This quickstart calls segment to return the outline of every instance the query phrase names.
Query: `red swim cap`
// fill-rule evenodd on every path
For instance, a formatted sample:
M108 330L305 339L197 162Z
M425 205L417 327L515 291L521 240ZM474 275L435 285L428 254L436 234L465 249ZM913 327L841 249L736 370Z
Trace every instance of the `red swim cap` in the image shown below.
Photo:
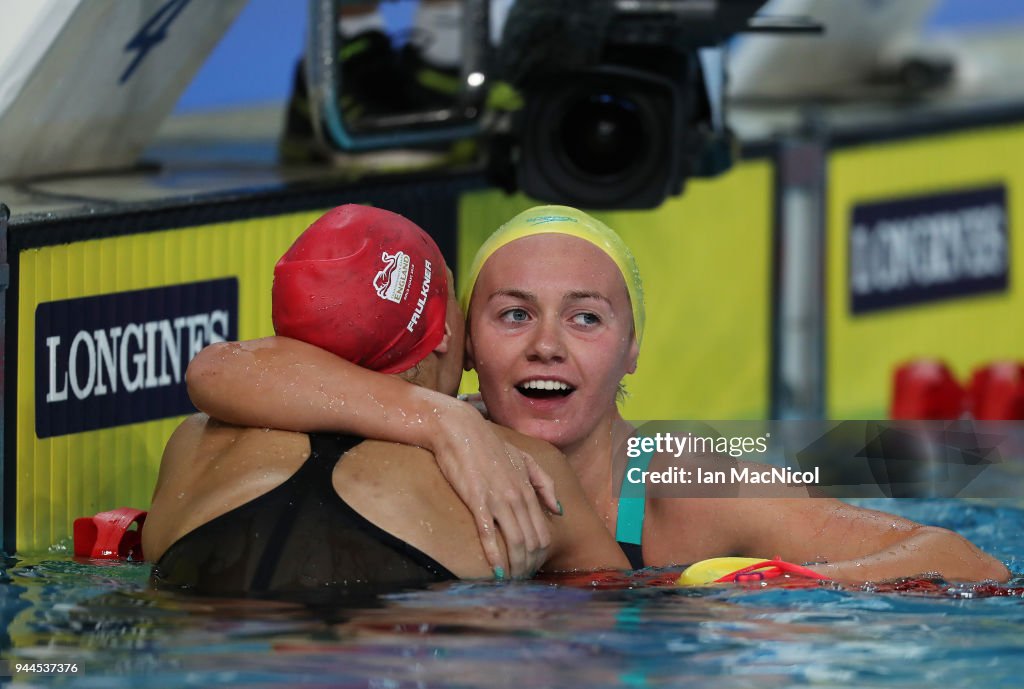
M276 333L319 346L363 367L384 373L396 373L412 367L437 347L444 335L448 290L445 262L435 242L418 225L395 213L362 205L344 205L329 211L307 228L275 265L273 289L273 322Z

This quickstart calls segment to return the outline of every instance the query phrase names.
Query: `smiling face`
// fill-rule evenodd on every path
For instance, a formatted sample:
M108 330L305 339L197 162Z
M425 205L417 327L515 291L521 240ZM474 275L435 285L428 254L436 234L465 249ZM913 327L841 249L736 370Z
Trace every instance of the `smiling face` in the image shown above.
M568 452L594 432L602 420L616 414L615 397L621 378L636 369L638 347L633 332L631 303L620 271L606 254L588 241L561 234L540 234L513 241L495 252L486 262L475 285L469 312L467 366L477 369L482 395L492 419L522 433L541 438Z

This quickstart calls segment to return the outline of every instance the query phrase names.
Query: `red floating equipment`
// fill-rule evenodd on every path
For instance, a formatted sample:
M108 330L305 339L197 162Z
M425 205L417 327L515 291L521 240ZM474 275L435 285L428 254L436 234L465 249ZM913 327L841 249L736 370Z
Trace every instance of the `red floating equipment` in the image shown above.
M950 420L959 418L964 411L965 393L947 365L940 360L928 359L908 361L895 370L893 377L893 392L890 418L896 420Z
M1002 361L988 363L974 370L968 390L968 406L974 418L978 420L1024 420L1024 362Z
M126 507L99 513L92 517L75 518L73 525L74 556L98 559L129 559L142 562L143 558L141 535L147 512ZM136 530L130 530L131 524L137 524Z

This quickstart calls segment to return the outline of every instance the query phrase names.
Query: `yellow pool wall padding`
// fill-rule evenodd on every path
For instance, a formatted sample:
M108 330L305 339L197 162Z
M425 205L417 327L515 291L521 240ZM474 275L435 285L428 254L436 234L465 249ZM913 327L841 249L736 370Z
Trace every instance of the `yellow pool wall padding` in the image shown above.
M1014 223L1024 203L1024 127L1018 124L859 146L834 152L829 158L827 174L828 183L826 360L827 364L826 417L833 419L887 418L893 369L901 363L917 357L944 359L963 383L978 364L998 359L1021 359L1024 352L1024 289L1019 278L1024 266L1024 244ZM853 316L849 304L847 244L853 209L858 204L991 186L1004 185L1007 191L1009 247L1009 290L1004 293L980 294Z

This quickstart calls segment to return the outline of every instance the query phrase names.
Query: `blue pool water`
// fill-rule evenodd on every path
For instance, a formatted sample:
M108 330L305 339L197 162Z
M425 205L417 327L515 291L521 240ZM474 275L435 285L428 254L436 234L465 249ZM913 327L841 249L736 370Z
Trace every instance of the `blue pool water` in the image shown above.
M0 585L0 645L5 663L76 663L77 673L15 678L25 686L114 687L371 687L379 689L414 687L698 687L707 688L770 687L1024 687L1024 550L1024 503L941 501L864 501L867 506L892 510L913 519L956 529L1008 564L1015 580L998 588L941 584L912 592L822 589L685 589L643 586L639 575L633 588L581 587L535 582L503 584L464 582L377 599L353 608L315 611L287 604L199 599L148 591L146 564L85 565L62 556L6 560Z

